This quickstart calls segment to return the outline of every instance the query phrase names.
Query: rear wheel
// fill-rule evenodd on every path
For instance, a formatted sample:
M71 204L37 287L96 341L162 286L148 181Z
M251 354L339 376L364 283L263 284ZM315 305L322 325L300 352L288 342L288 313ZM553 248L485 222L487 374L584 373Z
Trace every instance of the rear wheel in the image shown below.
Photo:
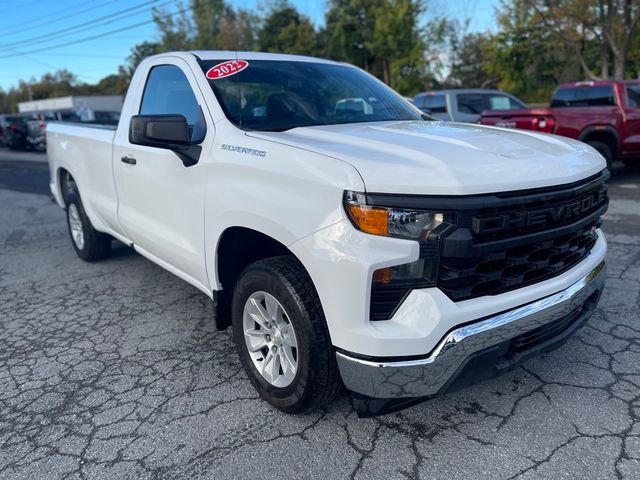
M67 206L66 210L68 227L73 246L78 256L83 260L88 262L92 262L108 258L111 252L111 237L94 229L90 221L85 212L78 195L74 192L67 192L66 199Z
M9 143L8 144L8 148L11 150L26 150L26 141L23 137L17 136Z
M288 413L294 413L312 410L325 404L334 398L340 387L341 382L333 349L318 296L310 278L300 263L290 255L270 258L253 263L241 275L234 290L232 306L233 337L246 373L261 397L277 408Z
M587 143L595 149L605 158L608 168L611 168L614 158L613 150L606 143L599 141L587 141Z

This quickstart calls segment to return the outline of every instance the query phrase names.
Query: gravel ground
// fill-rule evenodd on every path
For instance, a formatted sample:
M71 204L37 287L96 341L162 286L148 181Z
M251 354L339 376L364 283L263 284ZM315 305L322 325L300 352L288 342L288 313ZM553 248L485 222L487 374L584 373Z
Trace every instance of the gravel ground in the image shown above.
M61 211L46 197L46 165L36 162L25 163L0 152L0 479L104 478L108 479L159 478L265 479L270 478L322 479L469 478L535 478L572 479L640 478L640 171L619 169L612 182L612 202L604 227L609 239L609 279L600 306L588 324L558 350L531 360L507 375L391 415L358 420L347 394L314 415L285 416L257 398L238 362L229 332L215 332L208 297L120 244L110 260L86 265L74 255Z

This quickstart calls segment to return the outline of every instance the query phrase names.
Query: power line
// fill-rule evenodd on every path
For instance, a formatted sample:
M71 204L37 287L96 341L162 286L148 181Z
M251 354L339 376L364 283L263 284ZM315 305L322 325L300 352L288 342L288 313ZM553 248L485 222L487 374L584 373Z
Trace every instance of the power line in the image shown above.
M100 26L107 25L116 21L121 20L142 14L157 8L161 7L174 2L170 0L160 4L155 7L140 9L156 2L159 0L147 0L146 2L120 11L84 22L56 31L43 34L30 38L5 44L0 44L0 49L4 49L13 46L26 46L39 43L41 39L46 39L47 42L56 38L68 36Z
M27 51L19 51L12 49L10 49L17 53L0 55L0 59L8 58L42 52L86 42L133 29L155 22L155 19L151 19L146 21L109 31L90 36L66 42L51 46L41 48ZM192 9L188 7L162 17L163 19L173 15L178 15Z
M60 53L48 53L49 56L69 57L72 58L94 58L115 59L122 59L121 55L96 54L82 54ZM123 37L118 37L121 38Z
M26 21L12 26L19 27L11 30L3 31L2 34L4 37L13 35L16 33L20 33L24 31L25 26L32 25L28 28L35 28L44 25L48 25L91 11L116 2L118 0L109 0L101 4L92 6L92 7L66 15L56 17L46 16ZM58 13L72 11L78 7L94 3L94 0L91 0L60 11ZM35 24L34 22L40 22Z

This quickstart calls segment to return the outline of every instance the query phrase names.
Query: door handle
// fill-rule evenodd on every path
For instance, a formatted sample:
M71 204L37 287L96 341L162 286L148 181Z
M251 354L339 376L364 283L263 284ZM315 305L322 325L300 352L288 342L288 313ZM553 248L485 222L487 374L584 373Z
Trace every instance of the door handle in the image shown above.
M136 165L137 161L135 158L128 156L123 156L122 158L121 156L121 161L124 163L132 165Z

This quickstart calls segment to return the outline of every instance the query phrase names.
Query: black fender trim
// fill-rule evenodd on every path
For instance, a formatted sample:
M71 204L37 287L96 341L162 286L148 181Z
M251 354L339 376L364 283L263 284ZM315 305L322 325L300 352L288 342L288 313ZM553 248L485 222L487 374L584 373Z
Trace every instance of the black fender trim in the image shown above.
M585 142L588 137L593 134L599 134L604 133L611 134L615 138L616 144L614 155L619 151L620 147L620 140L619 135L616 129L609 125L593 125L585 128L579 135L578 140Z
M213 315L215 322L216 329L220 331L225 330L231 325L231 300L227 292L223 290L213 290L212 295Z

